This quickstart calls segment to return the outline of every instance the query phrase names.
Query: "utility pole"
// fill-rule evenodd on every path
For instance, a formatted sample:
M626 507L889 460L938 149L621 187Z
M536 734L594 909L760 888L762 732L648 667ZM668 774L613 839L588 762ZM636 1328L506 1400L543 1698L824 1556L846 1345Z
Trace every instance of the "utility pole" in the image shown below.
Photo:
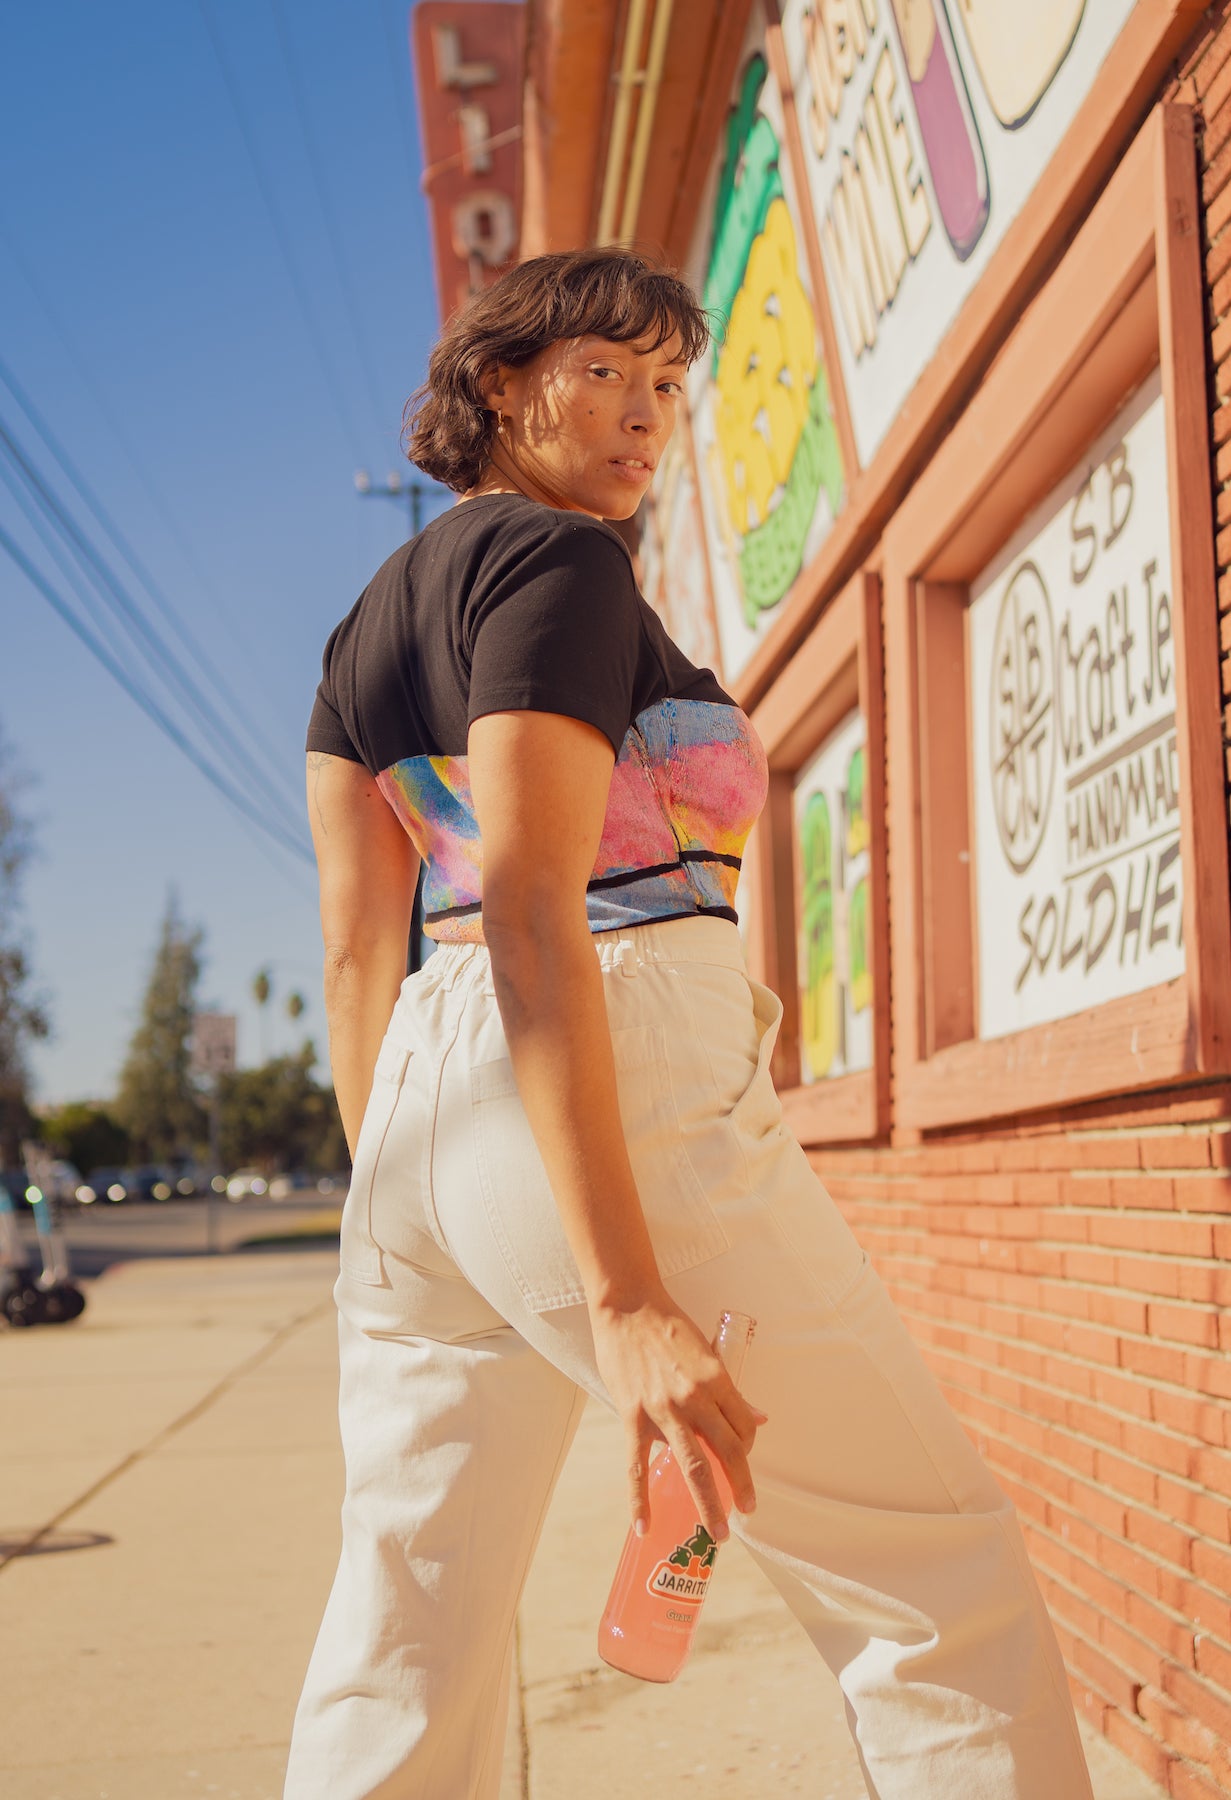
M398 471L391 471L384 484L375 483L369 471L361 468L354 474L354 486L360 497L381 497L408 503L411 536L417 536L423 526L422 502L438 492L437 488L412 480L404 480Z

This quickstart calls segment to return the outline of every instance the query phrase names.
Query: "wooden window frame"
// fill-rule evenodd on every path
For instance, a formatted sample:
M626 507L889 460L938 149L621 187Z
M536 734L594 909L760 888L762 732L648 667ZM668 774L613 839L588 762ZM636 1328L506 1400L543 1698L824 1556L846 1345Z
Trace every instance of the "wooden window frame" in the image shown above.
M889 1119L889 924L885 866L886 830L883 683L879 575L864 569L841 590L752 717L769 761L769 793L765 815L768 838L755 862L758 936L755 961L782 999L785 1012L772 1067L788 1125L802 1144L866 1141L887 1135ZM866 735L866 785L869 832L869 968L872 990L873 1066L806 1085L800 1082L800 1010L798 964L798 876L794 793L799 773L847 714L857 706L864 716Z
M1155 108L1070 247L1005 344L980 388L889 525L884 536L887 752L892 771L890 826L895 1127L925 1131L1218 1074L1231 1070L1231 932L1221 718L1200 215L1191 107L1167 102ZM1181 978L995 1039L978 1039L970 795L967 588L1158 366L1166 416L1186 969Z

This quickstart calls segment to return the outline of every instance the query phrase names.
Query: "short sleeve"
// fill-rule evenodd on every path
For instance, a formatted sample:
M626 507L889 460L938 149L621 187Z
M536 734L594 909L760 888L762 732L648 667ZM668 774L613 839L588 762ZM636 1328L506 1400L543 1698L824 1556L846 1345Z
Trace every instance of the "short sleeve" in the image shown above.
M466 622L471 664L467 722L497 711L533 710L558 713L589 723L604 733L618 755L632 718L641 646L640 608L630 562L622 544L599 523L553 519L548 530L521 544L469 612Z
M333 673L333 656L341 630L340 626L330 637L324 653L322 678L317 690L307 732L306 747L307 752L321 752L361 763L365 760L348 733L338 706Z

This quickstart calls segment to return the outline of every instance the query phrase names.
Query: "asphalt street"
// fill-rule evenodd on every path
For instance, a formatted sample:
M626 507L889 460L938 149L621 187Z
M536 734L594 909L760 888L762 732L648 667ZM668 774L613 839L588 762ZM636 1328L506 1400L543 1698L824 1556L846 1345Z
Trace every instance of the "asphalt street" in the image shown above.
M194 1257L251 1248L293 1249L297 1244L319 1248L335 1234L344 1196L341 1190L332 1195L298 1193L286 1200L247 1199L236 1202L220 1197L145 1203L96 1203L88 1207L70 1206L62 1209L60 1221L69 1252L73 1278L87 1282L115 1264L155 1257ZM32 1216L24 1208L18 1225L33 1261L38 1259Z

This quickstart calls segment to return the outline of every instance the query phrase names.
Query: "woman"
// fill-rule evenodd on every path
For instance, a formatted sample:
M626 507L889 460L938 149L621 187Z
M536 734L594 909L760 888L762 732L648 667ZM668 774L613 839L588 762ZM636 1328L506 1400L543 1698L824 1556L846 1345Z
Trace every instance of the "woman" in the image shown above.
M864 1256L782 1123L768 1068L781 1005L745 975L732 901L741 848L766 794L765 758L748 721L709 673L689 665L637 592L625 545L604 521L632 515L671 436L687 367L706 347L706 319L683 283L633 255L611 250L539 257L505 275L445 330L411 424L410 458L463 499L391 558L329 641L308 743L310 810L320 869L332 1066L355 1172L343 1215L340 1276L341 1414L347 1469L342 1558L296 1717L287 1800L492 1800L498 1789L515 1609L552 1488L588 1393L614 1405L626 1427L631 1517L644 1529L651 1445L662 1438L677 1452L706 1528L721 1541L728 1531L703 1444L722 1462L738 1507L737 1528L841 1680L870 1794L887 1800L1088 1800L1090 1791L1062 1665L1010 1508L944 1403ZM769 1418L738 1393L706 1341L723 1307L759 1320L745 1379ZM420 973L402 982L418 858L427 859L425 923L441 946Z

